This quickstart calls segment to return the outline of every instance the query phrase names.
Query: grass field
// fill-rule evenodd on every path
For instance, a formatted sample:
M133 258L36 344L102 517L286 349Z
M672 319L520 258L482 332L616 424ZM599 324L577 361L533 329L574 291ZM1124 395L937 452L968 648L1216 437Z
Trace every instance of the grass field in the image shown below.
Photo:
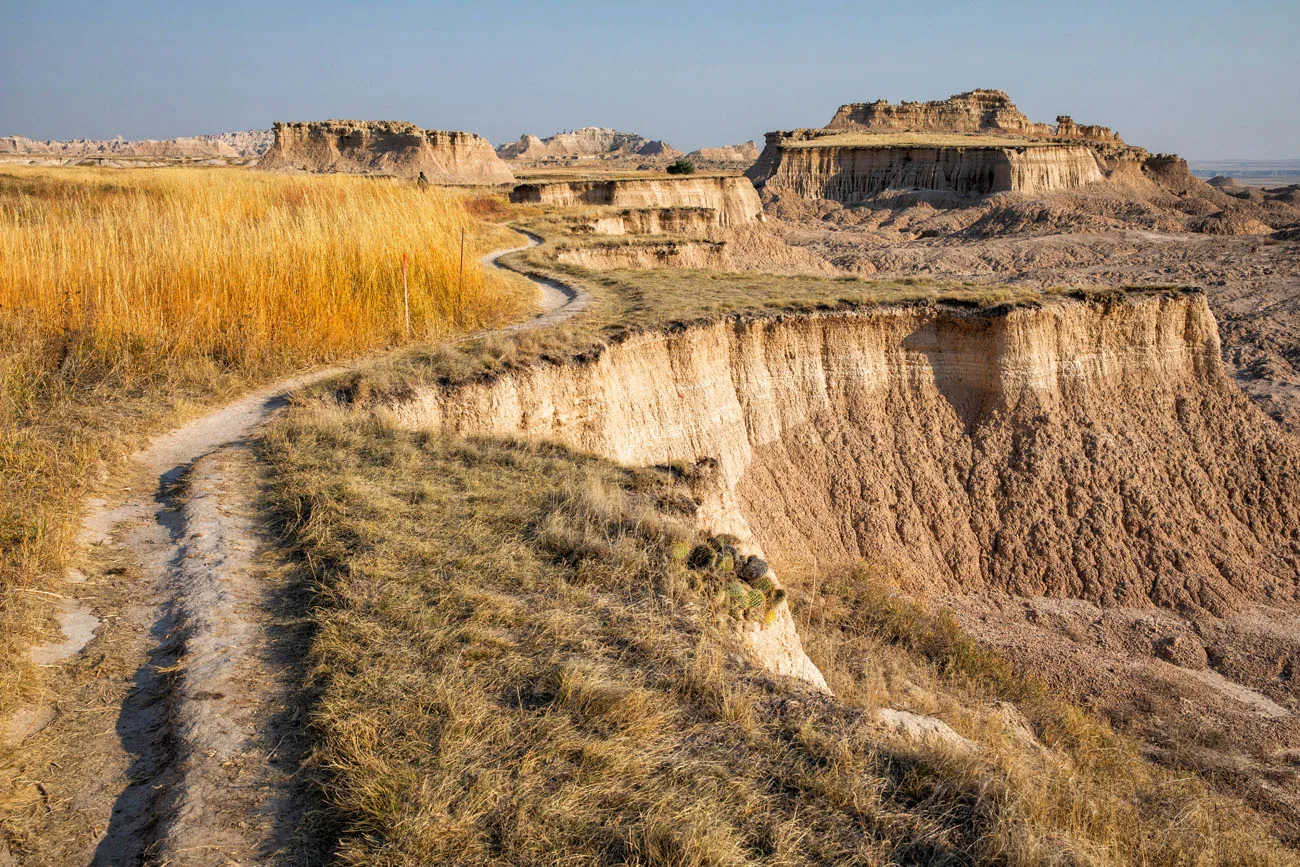
M482 250L517 243L517 235L482 223L466 210L462 193L420 191L410 184L342 176L290 178L235 169L98 170L11 168L0 171L0 712L37 683L17 652L38 625L42 586L68 557L76 515L95 474L140 441L141 436L205 404L282 373L405 343L430 340L505 321L520 314L527 303L518 286L477 266ZM411 329L408 336L403 288L403 254L409 291ZM461 271L461 232L467 241Z
M302 586L315 588L317 634L310 656L319 744L312 760L338 830L340 862L349 865L490 864L785 865L837 864L1296 864L1251 812L1143 759L1139 748L978 647L954 623L898 596L879 571L830 576L814 595L791 591L807 646L840 697L835 701L779 683L736 657L717 577L685 566L673 549L696 540L690 486L676 471L624 468L555 447L391 430L362 406L339 406L332 391L320 401L304 399L273 426L264 443L274 509L302 563ZM918 701L979 746L968 750L891 738L870 723L873 707ZM1027 742L1010 726L1001 701L1016 701L1033 733Z

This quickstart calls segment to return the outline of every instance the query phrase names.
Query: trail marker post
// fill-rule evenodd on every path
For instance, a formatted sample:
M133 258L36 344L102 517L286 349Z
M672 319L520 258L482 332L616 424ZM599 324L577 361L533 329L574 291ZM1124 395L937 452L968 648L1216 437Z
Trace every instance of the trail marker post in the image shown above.
M403 286L405 321L405 330L406 336L409 340L411 333L410 311L409 300L409 292L407 276L407 254L403 251L402 258L402 266Z

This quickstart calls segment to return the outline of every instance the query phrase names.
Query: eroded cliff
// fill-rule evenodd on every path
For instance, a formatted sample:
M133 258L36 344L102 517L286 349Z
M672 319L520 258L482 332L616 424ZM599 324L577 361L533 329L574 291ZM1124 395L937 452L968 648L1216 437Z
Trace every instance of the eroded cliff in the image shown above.
M752 140L743 143L718 147L708 147L698 149L687 154L686 158L698 167L714 167L723 168L747 166L753 163L759 156L758 148Z
M733 226L762 220L762 207L753 185L746 178L728 177L669 178L549 182L521 184L515 187L510 196L512 202L538 204L556 207L587 205L615 206L630 209L703 208L716 213L716 226Z
M894 106L884 99L869 103L854 103L841 106L826 127L832 129L900 130L962 133L1000 133L1042 138L1124 144L1118 134L1105 126L1076 124L1069 115L1058 116L1056 125L1031 122L1001 90L977 89L937 101L909 102Z
M789 193L806 198L853 203L889 190L926 190L950 192L965 196L1015 191L1036 194L1076 188L1105 179L1092 148L1076 145L1026 145L1001 147L994 145L949 145L941 146L878 144L840 136L801 137L794 133L769 133L763 155L746 174L755 185L775 193Z
M523 134L518 141L499 146L496 153L504 159L531 161L585 157L595 157L603 159L615 159L633 157L660 158L667 159L681 156L681 152L664 141L647 139L637 134L599 127L586 127L580 129L561 132L544 139L532 134Z
M908 306L733 319L631 338L580 364L540 366L450 391L429 387L391 410L396 423L410 427L550 440L632 465L683 463L695 466L700 524L712 532L729 533L778 562L820 568L860 559L887 564L922 587L977 592L985 590L1217 611L1246 599L1295 598L1300 570L1300 447L1250 405L1224 375L1215 323L1200 293L1156 293L1105 301L1049 301L1037 306L981 311ZM813 678L784 612L773 633L751 636L750 648L779 645L768 666Z
M450 184L499 184L513 182L513 175L486 140L472 133L422 129L414 124L402 122L330 120L322 122L274 123L274 143L259 162L259 167L267 169L380 174L414 178L423 172L430 182Z

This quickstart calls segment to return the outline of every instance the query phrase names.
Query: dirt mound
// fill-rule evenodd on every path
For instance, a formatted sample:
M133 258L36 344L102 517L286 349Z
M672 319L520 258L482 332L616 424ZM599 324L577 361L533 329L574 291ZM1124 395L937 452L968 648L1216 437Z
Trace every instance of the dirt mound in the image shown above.
M1191 223L1190 228L1194 231L1212 235L1245 235L1268 234L1274 231L1271 227L1249 215L1238 212L1230 213L1223 210Z
M380 174L411 178L423 173L430 182L452 184L497 184L513 182L514 177L486 140L472 133L425 130L406 122L329 120L322 122L277 122L274 126L275 142L258 164L263 169Z

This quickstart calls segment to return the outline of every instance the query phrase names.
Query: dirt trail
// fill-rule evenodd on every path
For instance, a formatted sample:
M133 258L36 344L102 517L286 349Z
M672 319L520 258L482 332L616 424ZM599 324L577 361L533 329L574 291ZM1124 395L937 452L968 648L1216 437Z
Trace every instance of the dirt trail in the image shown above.
M0 865L212 865L242 863L305 863L305 804L295 770L305 745L294 689L305 626L284 564L276 562L264 522L256 512L256 470L246 442L286 401L288 394L346 370L334 366L295 376L254 392L154 440L131 459L131 484L118 502L90 502L79 539L88 553L80 568L68 571L68 598L60 600L61 639L32 649L32 659L51 668L55 705L21 710L5 727L28 738L14 768L0 770L0 781L11 775L21 810L5 826L16 837L17 851L8 852L0 839ZM540 290L540 314L497 333L550 327L584 310L590 297L563 284L533 280ZM499 268L498 258L540 243L531 236L527 245L485 255L483 264Z

